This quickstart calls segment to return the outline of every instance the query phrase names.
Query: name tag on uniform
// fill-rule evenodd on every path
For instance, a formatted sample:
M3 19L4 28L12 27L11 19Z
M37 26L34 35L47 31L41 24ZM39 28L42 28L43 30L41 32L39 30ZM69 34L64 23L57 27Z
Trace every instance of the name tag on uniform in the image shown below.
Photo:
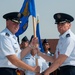
M29 58L24 58L27 59L31 59Z
M16 44L18 43L13 43Z

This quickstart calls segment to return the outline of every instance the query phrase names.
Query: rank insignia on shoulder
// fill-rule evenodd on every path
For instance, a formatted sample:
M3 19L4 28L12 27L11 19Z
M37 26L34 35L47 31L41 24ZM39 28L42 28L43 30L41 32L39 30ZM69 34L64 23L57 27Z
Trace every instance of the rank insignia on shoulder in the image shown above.
M67 35L66 33L66 37L70 37L70 36L69 32Z
M7 36L10 36L9 33L4 34Z
M14 51L17 53L18 51L19 50Z

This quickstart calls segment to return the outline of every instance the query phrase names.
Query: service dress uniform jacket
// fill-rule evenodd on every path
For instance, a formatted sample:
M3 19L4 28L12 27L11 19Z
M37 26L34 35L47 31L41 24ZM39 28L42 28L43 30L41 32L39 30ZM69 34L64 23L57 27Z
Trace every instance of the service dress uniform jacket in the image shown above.
M0 68L9 68L16 69L17 67L12 64L7 58L6 56L15 54L19 59L20 57L20 53L21 51L19 45L17 41L17 37L10 32L6 27L0 34Z
M58 42L58 44L56 48L56 51L55 55L56 53L56 58L60 55L58 54L63 54L69 57L64 61L60 67L60 72L63 67L64 72L63 70L63 74L65 72L66 73L68 69L68 73L71 74L69 72L73 70L70 68L74 68L75 71L75 68L75 36L73 32L69 29L69 30L64 33L64 34L60 36L60 38ZM74 74L71 75L75 75L75 72L74 70ZM64 74L67 75L69 74ZM70 66L70 67L69 68L69 66ZM70 69L72 70L69 70ZM61 73L61 75L62 75L62 74Z
M25 56L22 60L29 65L34 67L35 65L36 67L36 55L33 57L29 52L29 54ZM40 66L40 73L47 69L49 67L47 63L42 57L38 56L38 66ZM35 73L27 70L25 71L25 75L35 75Z

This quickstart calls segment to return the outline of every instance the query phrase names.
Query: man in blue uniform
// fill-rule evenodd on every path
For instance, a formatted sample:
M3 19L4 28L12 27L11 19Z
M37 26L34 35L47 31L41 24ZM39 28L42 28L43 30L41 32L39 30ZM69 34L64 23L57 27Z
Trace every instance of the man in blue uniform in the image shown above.
M0 75L17 75L16 70L16 68L19 68L17 67L29 70L34 72L38 72L39 71L39 67L35 66L36 67L32 67L28 65L22 61L19 59L21 59L29 52L30 52L31 49L36 48L35 46L37 43L37 38L33 38L33 39L29 46L23 50L21 51L18 43L17 38L15 35L15 34L18 30L19 29L19 25L21 22L21 20L20 20L23 16L21 13L17 12L11 12L6 14L2 16L4 17L2 18L6 19L6 27L0 34Z
M48 69L43 72L44 75L50 75L48 74L54 71L59 67L60 67L60 75L75 75L75 34L71 31L70 27L71 29L71 23L74 19L71 15L64 13L56 13L55 15L54 13L55 24L57 24L57 28L59 33L60 33L60 36L58 37L60 37L57 45L55 55L53 57L49 57L45 55L44 55L40 52L37 54L40 55L46 59L47 60L52 62L52 64Z

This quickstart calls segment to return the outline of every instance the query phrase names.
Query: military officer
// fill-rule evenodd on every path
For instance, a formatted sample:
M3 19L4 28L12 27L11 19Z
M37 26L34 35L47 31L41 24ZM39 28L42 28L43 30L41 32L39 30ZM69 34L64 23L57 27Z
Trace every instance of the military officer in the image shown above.
M8 13L4 15L3 16L4 19L6 19L6 28L1 32L0 33L0 75L17 75L16 72L16 68L20 67L21 68L29 70L34 72L39 71L39 67L35 66L36 67L32 67L28 65L22 61L19 59L22 59L29 51L30 53L31 48L32 49L37 47L33 47L35 46L37 42L37 38L33 38L33 39L29 46L25 49L21 51L19 45L17 41L17 36L16 38L15 34L18 30L19 29L19 25L21 22L21 18L24 16L19 12L12 12Z
M45 58L47 60L51 61L52 63L52 64L48 69L43 72L44 75L50 75L48 74L54 71L59 67L60 67L60 75L75 75L75 35L71 30L71 23L74 19L71 15L64 13L55 13L57 14L53 14L55 15L53 16L55 20L55 24L57 24L57 28L59 33L60 33L60 36L58 37L60 37L57 45L55 55L53 57L49 57L45 55L43 55L40 51L38 54Z

